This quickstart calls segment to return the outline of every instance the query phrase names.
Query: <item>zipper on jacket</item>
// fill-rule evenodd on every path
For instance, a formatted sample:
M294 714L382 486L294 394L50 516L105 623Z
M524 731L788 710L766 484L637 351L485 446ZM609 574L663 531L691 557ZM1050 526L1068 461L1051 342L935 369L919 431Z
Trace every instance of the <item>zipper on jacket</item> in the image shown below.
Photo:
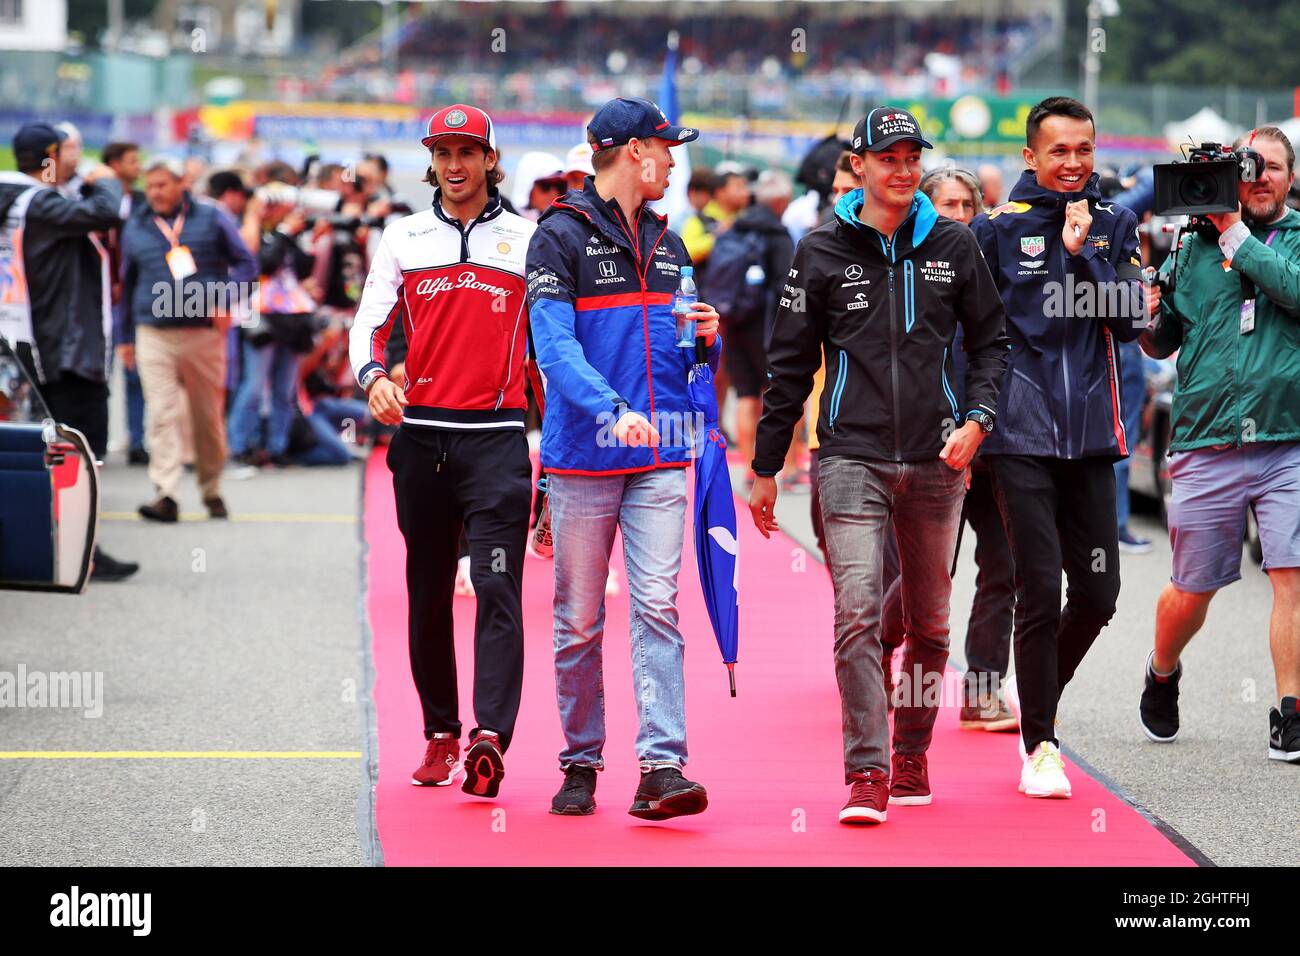
M1070 381L1069 356L1070 339L1069 334L1069 324L1071 307L1065 308L1062 347L1061 352L1064 387L1066 436L1065 437L1065 458L1072 457L1071 388ZM1068 255L1062 242L1062 252L1063 266L1062 275L1066 275L1069 266Z
M891 346L890 365L893 402L893 419L894 461L901 461L900 441L899 390L897 360L897 317L894 273L891 242L890 265L888 269L888 282L890 309L890 338Z
M832 390L828 410L828 430L834 435L835 420L838 416L839 408L847 378L847 357L844 349L839 349L839 363L836 373L836 382Z

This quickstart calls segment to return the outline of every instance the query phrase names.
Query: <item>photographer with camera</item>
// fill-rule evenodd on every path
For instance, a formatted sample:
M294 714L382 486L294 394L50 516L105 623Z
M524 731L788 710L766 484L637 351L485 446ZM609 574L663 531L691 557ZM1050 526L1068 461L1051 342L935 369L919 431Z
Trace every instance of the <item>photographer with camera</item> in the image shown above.
M269 385L271 402L265 452L271 464L287 465L289 434L297 407L297 379L299 356L313 350L312 318L317 306L310 276L315 258L301 247L300 238L306 229L307 216L298 204L298 189L279 182L270 182L257 189L246 210L245 223L258 222L261 233L259 255L258 318L241 329L243 376L230 413L229 436L232 455L243 464L261 464L260 415L263 394Z
M1279 705L1270 711L1269 758L1300 763L1300 524L1300 241L1300 215L1284 204L1294 176L1295 153L1285 134L1275 127L1260 127L1233 144L1238 162L1253 167L1254 179L1237 183L1238 211L1199 215L1161 270L1162 282L1148 291L1149 324L1139 343L1155 359L1178 353L1169 466L1173 489L1168 521L1173 553L1173 575L1158 600L1154 649L1148 658L1139 715L1145 732L1154 742L1171 743L1179 733L1178 699L1182 651L1204 623L1209 603L1217 590L1239 579L1247 508L1254 509L1274 599L1269 633Z

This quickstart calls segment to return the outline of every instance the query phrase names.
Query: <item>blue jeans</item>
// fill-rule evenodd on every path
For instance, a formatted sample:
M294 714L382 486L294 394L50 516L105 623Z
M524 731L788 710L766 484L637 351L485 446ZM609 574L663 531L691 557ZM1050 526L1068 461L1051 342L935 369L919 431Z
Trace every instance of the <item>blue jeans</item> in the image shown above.
M127 420L130 450L144 449L145 427L144 423L145 405L143 390L137 369L124 369Z
M642 771L671 766L681 769L687 761L683 667L684 642L678 629L677 580L682 558L686 504L686 469L672 468L625 475L598 476L550 475L549 491L555 562L554 641L557 697L566 746L559 756L561 768L577 765L602 769L606 735L602 661L606 579L616 529L621 529L631 607L630 622L634 683L640 724L635 746Z
M354 459L349 446L340 436L340 431L346 423L351 422L353 435L368 422L368 411L366 403L359 400L329 396L323 396L315 400L312 414L306 418L316 438L316 444L311 448L295 456L295 463L305 466L335 466L349 464Z
M297 382L298 356L283 345L275 342L259 347L243 342L243 377L230 414L229 441L232 454L246 453L256 450L263 394L269 381L271 398L267 450L272 455L284 455L287 449L289 433L297 405Z
M1126 436L1130 449L1137 444L1140 436L1141 417L1146 397L1146 387L1143 354L1137 342L1119 344L1121 368L1121 414ZM1130 512L1128 481L1131 459L1126 458L1115 463L1117 528L1122 531L1127 530Z

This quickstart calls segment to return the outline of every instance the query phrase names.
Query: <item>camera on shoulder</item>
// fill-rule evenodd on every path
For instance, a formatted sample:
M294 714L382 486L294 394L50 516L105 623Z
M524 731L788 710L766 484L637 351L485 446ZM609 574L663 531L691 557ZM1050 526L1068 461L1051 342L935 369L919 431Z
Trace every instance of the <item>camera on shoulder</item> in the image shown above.
M1255 182L1265 164L1260 152L1248 147L1231 148L1218 143L1203 143L1188 149L1186 161L1157 164L1153 167L1155 196L1153 214L1157 216L1179 216L1202 217L1209 214L1228 213L1238 210L1238 182Z

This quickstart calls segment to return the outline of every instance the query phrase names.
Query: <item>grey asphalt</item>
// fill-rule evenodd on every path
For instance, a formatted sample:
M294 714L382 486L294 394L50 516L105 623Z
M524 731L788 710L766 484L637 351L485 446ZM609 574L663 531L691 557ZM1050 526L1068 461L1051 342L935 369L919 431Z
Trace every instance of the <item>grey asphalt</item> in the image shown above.
M115 557L140 561L141 571L128 582L92 585L80 596L0 592L0 670L102 672L103 715L88 718L82 710L0 708L0 748L6 751L361 752L363 739L358 517L360 468L268 470L249 480L226 480L223 492L236 521L207 521L192 475L181 480L181 511L201 514L201 519L163 526L118 518L149 498L150 487L143 468L127 468L113 451L104 473L100 544ZM248 759L0 759L0 865L173 865L177 864L358 865L368 859L358 823L358 798L364 796L362 758Z
M1147 740L1137 719L1146 657L1153 644L1156 598L1168 580L1172 552L1162 522L1152 514L1134 514L1130 527L1154 543L1149 555L1121 555L1121 593L1115 618L1102 632L1062 698L1058 735L1063 746L1097 771L1110 786L1172 828L1216 865L1300 866L1300 766L1267 759L1268 709L1277 704L1268 638L1272 591L1266 575L1243 553L1243 579L1218 593L1211 604L1206 625L1184 654L1180 701L1181 731L1174 744L1158 745ZM974 589L973 533L966 528L952 594L951 662L964 668L964 640ZM809 516L809 493L780 493L775 514L781 527L812 554L818 554ZM1019 762L1010 736L1007 772L1009 785L1015 785Z

